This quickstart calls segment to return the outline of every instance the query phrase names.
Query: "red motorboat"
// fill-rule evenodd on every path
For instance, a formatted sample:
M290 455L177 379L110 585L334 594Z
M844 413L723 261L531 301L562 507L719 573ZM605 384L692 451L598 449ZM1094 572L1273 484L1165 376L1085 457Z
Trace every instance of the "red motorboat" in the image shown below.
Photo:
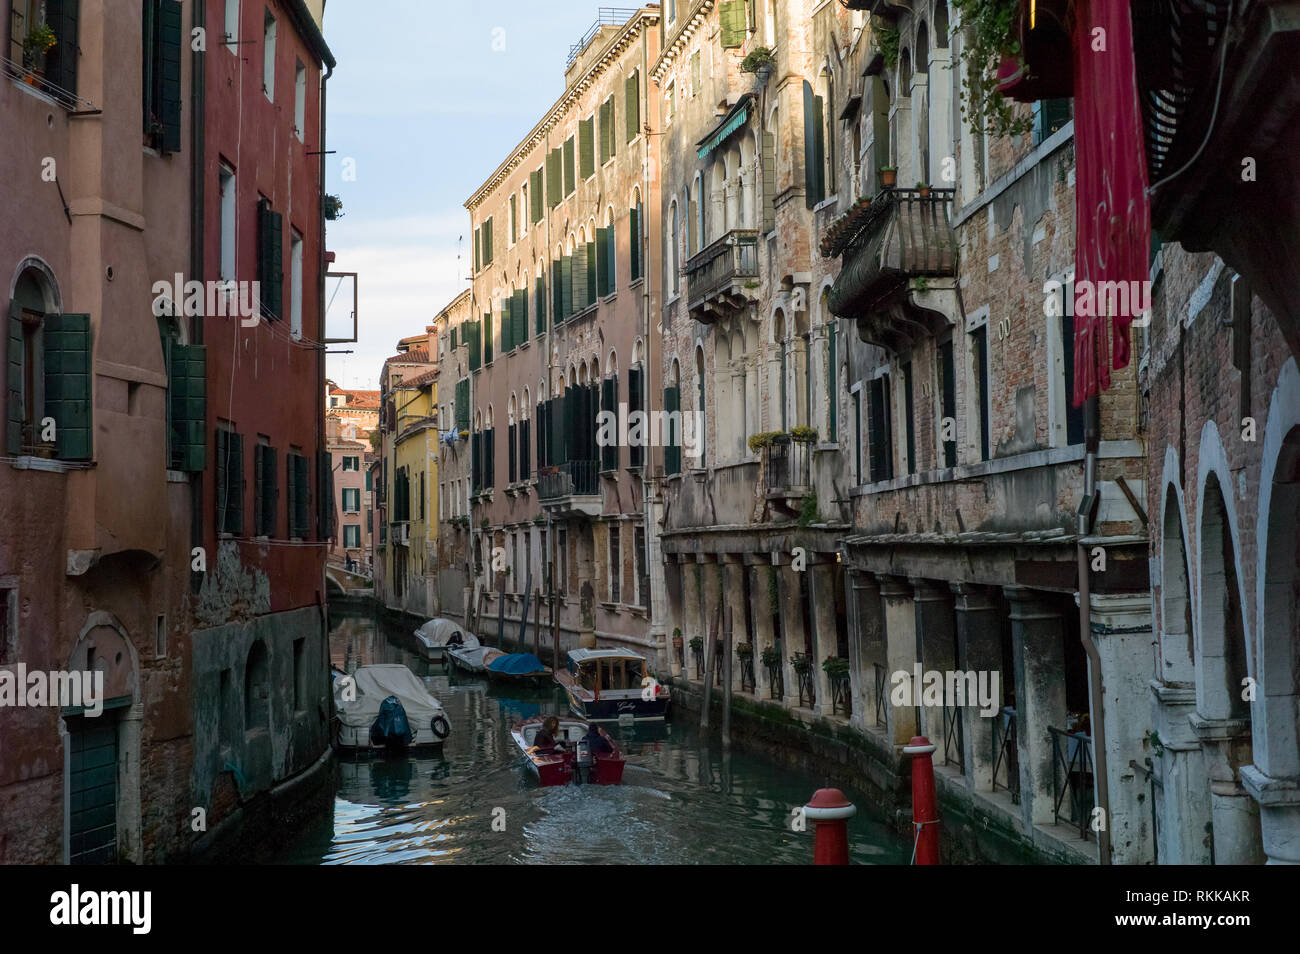
M586 738L591 725L587 721L570 717L560 717L555 746L539 747L533 743L546 718L538 716L519 723L512 730L512 736L526 759L529 767L542 786L550 786L584 782L603 785L616 785L621 783L625 760L615 740L601 729L596 730L613 746L610 753L591 756Z

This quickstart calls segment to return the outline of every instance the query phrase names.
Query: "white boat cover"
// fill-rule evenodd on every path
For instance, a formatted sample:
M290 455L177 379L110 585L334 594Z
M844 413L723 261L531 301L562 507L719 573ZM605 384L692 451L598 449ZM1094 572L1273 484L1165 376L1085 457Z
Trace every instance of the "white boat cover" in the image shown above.
M484 670L493 660L505 654L501 650L490 647L483 647L476 644L463 648L448 650L449 654L470 669L477 671Z
M477 644L477 639L470 634L465 632L463 628L451 620L443 618L435 618L427 621L414 631L416 636L426 641L430 646L445 646L447 642L455 633L459 632L467 643L472 639Z
M379 664L359 667L353 675L356 688L355 701L342 702L344 677L335 678L333 687L336 709L343 725L368 730L378 715L381 703L390 695L396 696L401 703L413 728L427 729L435 716L444 714L443 707L427 690L417 676L404 664Z

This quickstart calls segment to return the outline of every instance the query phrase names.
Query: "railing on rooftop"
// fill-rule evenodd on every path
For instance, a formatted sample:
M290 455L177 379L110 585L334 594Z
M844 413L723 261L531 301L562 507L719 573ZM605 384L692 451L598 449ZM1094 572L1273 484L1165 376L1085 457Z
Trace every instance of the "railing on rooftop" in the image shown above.
M572 45L569 49L565 65L566 70L575 62L583 50L598 34L603 26L620 26L625 23L638 12L638 8L616 8L600 7L598 11L597 19L576 44Z

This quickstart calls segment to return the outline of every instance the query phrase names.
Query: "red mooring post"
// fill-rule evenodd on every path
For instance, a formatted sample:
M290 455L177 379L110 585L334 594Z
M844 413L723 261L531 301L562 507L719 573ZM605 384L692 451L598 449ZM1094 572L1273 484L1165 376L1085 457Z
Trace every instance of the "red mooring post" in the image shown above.
M804 806L804 817L815 823L814 846L814 865L849 865L847 830L847 819L856 815L856 808L839 789L827 788L816 791L808 804Z
M912 757L912 790L915 854L914 863L918 865L939 865L938 813L932 755L936 748L925 736L914 736L903 749L903 754Z

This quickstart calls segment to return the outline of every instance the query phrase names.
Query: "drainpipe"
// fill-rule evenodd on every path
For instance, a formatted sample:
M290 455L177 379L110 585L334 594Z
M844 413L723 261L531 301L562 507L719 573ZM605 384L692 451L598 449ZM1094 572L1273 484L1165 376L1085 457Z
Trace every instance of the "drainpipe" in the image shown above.
M200 51L191 51L191 149L190 166L191 210L190 273L193 278L200 279L204 276L205 182L205 54ZM203 546L203 472L190 474L191 503L190 524L191 549ZM203 317L200 309L191 319L190 340L195 345L203 344ZM191 7L193 28L205 29L206 3L192 3ZM191 571L191 592L197 594L204 575Z
M318 304L319 324L322 342L325 336L326 244L326 229L324 211L326 171L326 144L327 83L334 70L333 64L325 63L325 72L321 79L320 88L319 146L318 199L319 224L318 273ZM316 401L317 459L316 471L320 474L319 457L325 448L324 387L326 368L326 350L323 342L318 349ZM322 560L319 603L322 617L322 651L327 672L329 667L328 624L328 607L324 594L328 593L324 560ZM318 497L323 493L323 488L318 487Z
M641 566L645 568L648 583L652 584L653 576L649 559L652 548L651 535L654 530L655 514L651 508L657 506L659 487L654 478L654 454L656 442L650 437L648 424L642 429L648 440L642 457L644 466L642 477L642 514L645 531L643 535L645 550L640 556ZM643 410L648 413L656 390L653 375L651 320L651 274L648 266L651 258L643 241L639 254L645 264L642 294L642 335L644 344L643 397ZM648 25L643 23L642 30L641 104L640 109L644 127L649 125L649 98ZM642 196L644 209L650 210L649 165L653 160L650 150L650 133L643 128ZM661 625L661 617L651 612L652 626ZM650 231L642 221L641 225L642 233L648 236ZM647 597L653 607L653 585ZM667 656L666 641L663 653Z
M1099 442L1099 397L1089 398L1085 407L1086 423L1086 445L1084 503L1078 516L1077 566L1078 570L1080 639L1088 658L1090 677L1090 705L1092 718L1093 754L1097 804L1102 810L1102 828L1098 831L1099 859L1101 865L1112 864L1109 827L1110 821L1104 706L1105 697L1100 656L1091 636L1091 600L1088 555L1084 541L1091 532L1096 503L1096 476Z

